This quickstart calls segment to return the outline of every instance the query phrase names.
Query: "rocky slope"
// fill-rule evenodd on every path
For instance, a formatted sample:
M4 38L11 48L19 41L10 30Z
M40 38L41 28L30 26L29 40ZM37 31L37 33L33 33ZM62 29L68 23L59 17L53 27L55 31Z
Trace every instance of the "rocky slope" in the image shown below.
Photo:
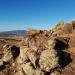
M20 42L19 47L8 45L3 46L3 54L0 55L0 75L75 75L75 21L72 21L68 23L60 23L56 25L56 27L51 30L39 30L31 29L27 30L27 32L23 38L21 44Z

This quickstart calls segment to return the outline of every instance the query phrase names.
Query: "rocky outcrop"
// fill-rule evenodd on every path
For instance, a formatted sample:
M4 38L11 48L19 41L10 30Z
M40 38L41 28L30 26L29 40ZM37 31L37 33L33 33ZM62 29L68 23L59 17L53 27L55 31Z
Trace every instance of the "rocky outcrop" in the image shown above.
M4 50L2 56L0 55L1 56L0 59L0 68L1 70L0 75L68 75L69 73L67 73L68 71L67 67L68 68L70 68L72 72L73 73L70 72L70 74L70 75L75 74L74 72L75 70L74 71L74 66L72 66L72 64L74 65L75 63L74 59L75 57L75 53L74 48L75 50L74 46L75 48L75 41L74 43L75 37L74 33L75 31L75 21L73 21L69 23L59 23L54 29L50 30L39 30L31 29L27 30L27 32L23 38L19 48L15 46L7 45L6 44L3 48Z

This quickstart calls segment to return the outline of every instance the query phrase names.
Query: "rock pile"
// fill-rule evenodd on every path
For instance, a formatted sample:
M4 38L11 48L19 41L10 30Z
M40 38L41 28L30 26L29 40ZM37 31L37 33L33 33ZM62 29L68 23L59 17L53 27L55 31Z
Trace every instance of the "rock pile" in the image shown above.
M20 46L20 50L18 47L14 46L6 45L3 47L4 51L0 58L0 67L3 71L1 72L0 71L0 75L66 75L63 71L65 71L62 69L72 61L70 54L69 50L70 51L73 52L71 53L75 52L74 50L75 44L74 42L75 38L74 34L75 30L75 21L70 22L72 23L64 23L66 24L62 23L57 25L54 29L50 30L39 30L31 29L27 30L27 32L23 38L21 43ZM7 71L3 70L3 69L7 68ZM2 68L3 67L5 68ZM3 74L2 73L3 72Z
M33 30L35 29L31 30L32 29L28 30L28 31L23 40L22 45L20 49L20 57L22 61L23 62L21 62L23 66L22 66L24 71L26 75L45 75L45 73L49 73L50 75L50 73L56 71L53 69L59 68L60 64L59 66L58 60L59 62L59 57L56 50L54 49L56 42L54 39L50 39L51 31L44 30L46 31L42 30ZM47 33L50 32L49 34Z

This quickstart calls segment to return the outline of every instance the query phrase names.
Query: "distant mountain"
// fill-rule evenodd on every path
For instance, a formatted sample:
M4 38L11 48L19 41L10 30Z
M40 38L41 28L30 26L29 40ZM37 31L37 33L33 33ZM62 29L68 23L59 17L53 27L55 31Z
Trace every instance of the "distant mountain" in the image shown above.
M15 30L13 31L8 31L0 32L0 35L16 35L20 36L25 34L27 32L24 30Z

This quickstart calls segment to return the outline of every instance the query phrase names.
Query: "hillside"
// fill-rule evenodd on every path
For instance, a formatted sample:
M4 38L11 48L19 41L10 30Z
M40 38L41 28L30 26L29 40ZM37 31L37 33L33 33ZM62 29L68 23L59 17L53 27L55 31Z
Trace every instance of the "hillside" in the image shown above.
M0 35L14 35L23 36L24 35L26 31L24 30L13 30L15 31L10 31L0 32Z

